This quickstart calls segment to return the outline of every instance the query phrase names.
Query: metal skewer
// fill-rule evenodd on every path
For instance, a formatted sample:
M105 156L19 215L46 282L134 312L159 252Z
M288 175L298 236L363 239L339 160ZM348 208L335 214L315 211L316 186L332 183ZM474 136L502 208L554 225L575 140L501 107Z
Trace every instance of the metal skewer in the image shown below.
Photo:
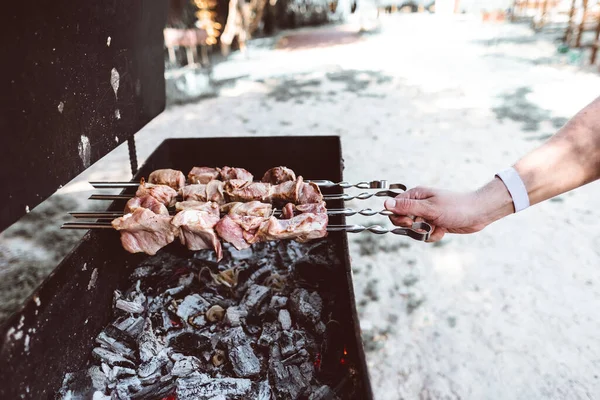
M432 229L430 225L424 222L415 222L411 228L401 228L387 229L377 225L368 226L356 225L330 225L326 228L328 232L339 232L358 233L366 231L376 234L382 234L391 233L397 235L407 236L418 241L425 241L429 239ZM112 225L108 222L67 222L62 225L60 229L113 229Z
M123 216L125 212L113 211L73 211L68 214L77 219L115 219ZM393 215L393 212L386 210L376 211L369 208L360 210L356 210L349 208L342 209L328 209L327 214L331 216L336 215L352 216L357 214L365 216L383 215L388 216ZM273 214L276 216L280 216L282 214L281 210L275 210ZM176 212L171 211L169 215L175 215Z
M374 193L364 192L355 195L351 195L346 193L340 194L327 194L323 195L323 200L327 201L330 200L342 200L346 201L356 199L363 200L368 199L372 197L397 197L400 193L389 190L382 190ZM91 200L128 200L135 196L134 194L93 194L88 198ZM177 199L181 199L181 197L177 195Z
M311 182L320 187L327 188L339 187L344 189L353 188L353 187L361 189L398 189L404 191L407 189L405 185L398 183L389 184L387 180L362 181L354 184L344 181L335 183L335 182L328 180L308 180L305 182ZM92 182L88 182L95 188L101 189L139 187L140 183L138 182L99 182L96 181Z

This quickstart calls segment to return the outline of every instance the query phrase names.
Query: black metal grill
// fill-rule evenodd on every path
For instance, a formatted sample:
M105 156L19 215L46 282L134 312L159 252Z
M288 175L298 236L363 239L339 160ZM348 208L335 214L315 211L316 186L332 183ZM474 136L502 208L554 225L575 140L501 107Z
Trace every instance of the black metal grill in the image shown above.
M29 398L36 399L53 397L61 385L64 373L84 368L90 357L94 339L112 318L112 298L115 289L125 290L130 284L129 278L134 268L150 256L126 253L122 248L117 233L113 231L90 231L27 301L22 310L11 317L0 330L3 340L0 351L2 362L0 366L0 398ZM251 138L171 139L164 141L154 152L136 174L138 179L159 168L173 168L186 171L195 165L232 165L246 168L256 176L273 166L286 165L308 179L327 179L337 182L342 180L343 163L339 137L258 137ZM352 283L347 238L345 233L337 232L329 235L341 264L330 273L326 289L336 297L335 319L340 323L339 340L347 350L347 361L353 366L354 382L344 397L349 398L371 399L372 395L359 328ZM182 252L181 246L173 244L160 251L167 252ZM345 224L344 216L334 216L330 218L330 224ZM111 204L109 210L122 210L123 201ZM342 201L328 203L331 208L342 208ZM330 188L326 193L342 193ZM325 358L333 355L321 354Z

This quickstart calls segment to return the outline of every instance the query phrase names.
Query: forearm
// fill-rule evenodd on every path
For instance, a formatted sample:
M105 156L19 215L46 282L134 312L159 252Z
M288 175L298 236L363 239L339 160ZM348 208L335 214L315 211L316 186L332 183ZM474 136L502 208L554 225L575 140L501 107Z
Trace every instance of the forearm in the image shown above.
M526 187L531 205L538 203L586 184L600 178L600 98L598 98L575 116L546 143L528 154L514 165ZM514 212L510 194L500 179L496 178L477 191L477 198L480 209L481 223L487 225Z
M600 178L600 97L582 110L574 117L547 142L518 161L515 166L528 191L530 202L533 205L586 184Z

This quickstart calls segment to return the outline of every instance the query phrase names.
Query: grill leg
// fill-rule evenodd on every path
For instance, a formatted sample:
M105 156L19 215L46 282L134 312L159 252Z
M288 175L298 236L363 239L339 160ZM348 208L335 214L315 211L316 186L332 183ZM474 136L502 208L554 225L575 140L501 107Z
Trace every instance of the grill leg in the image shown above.
M130 164L132 175L134 177L138 170L138 164L136 150L135 140L134 136L131 136L127 141L129 153Z

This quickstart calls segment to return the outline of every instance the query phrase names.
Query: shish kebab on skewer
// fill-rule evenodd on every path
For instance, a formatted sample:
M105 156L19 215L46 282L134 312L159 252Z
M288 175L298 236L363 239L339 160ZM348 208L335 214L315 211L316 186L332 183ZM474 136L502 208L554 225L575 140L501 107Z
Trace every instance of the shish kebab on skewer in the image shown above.
M252 182L254 178L252 174L243 168L235 168L226 166L222 168L202 167L193 167L187 176L187 182L182 172L177 170L169 169L163 169L157 170L151 173L148 178L148 183L168 185L177 190L188 184L206 184L213 180L217 180L226 181L236 179ZM311 182L320 187L340 187L344 189L355 187L361 189L393 189L406 190L406 186L399 183L394 183L390 184L385 180L364 181L353 184L346 182L339 182L335 183L328 180L311 180L305 182ZM288 181L292 181L296 180L296 175L293 170L286 167L281 166L272 168L265 173L260 181L264 183L279 184ZM94 188L115 188L136 187L138 182L89 182Z
M195 167L188 175L188 180L207 183L196 183L186 186L183 174L175 170L155 170L149 177L150 183L141 182L135 197L130 199L125 208L126 215L115 219L110 226L103 225L85 224L89 227L111 227L121 231L121 240L125 249L131 252L142 252L154 254L177 237L191 250L214 249L219 260L222 256L220 238L240 249L246 248L259 241L286 239L293 239L301 242L327 236L328 215L319 188L313 183L304 183L302 177L295 178L294 172L282 166L268 170L263 179L271 182L252 182L253 177L246 170L239 168L214 169L205 167ZM186 201L177 204L178 213L172 218L166 206L172 206L177 195L177 187ZM287 203L282 211L283 219L274 218L271 205L262 202ZM367 229L378 234L388 232L380 227L349 226L356 231ZM409 230L401 233L417 239L416 235L428 235L427 231L423 234ZM250 203L232 203L224 205L225 199L250 201ZM214 180L218 176L229 181L225 182ZM330 230L341 230L346 227L330 227ZM221 210L227 213L223 218L219 218ZM72 224L68 228L79 227Z

